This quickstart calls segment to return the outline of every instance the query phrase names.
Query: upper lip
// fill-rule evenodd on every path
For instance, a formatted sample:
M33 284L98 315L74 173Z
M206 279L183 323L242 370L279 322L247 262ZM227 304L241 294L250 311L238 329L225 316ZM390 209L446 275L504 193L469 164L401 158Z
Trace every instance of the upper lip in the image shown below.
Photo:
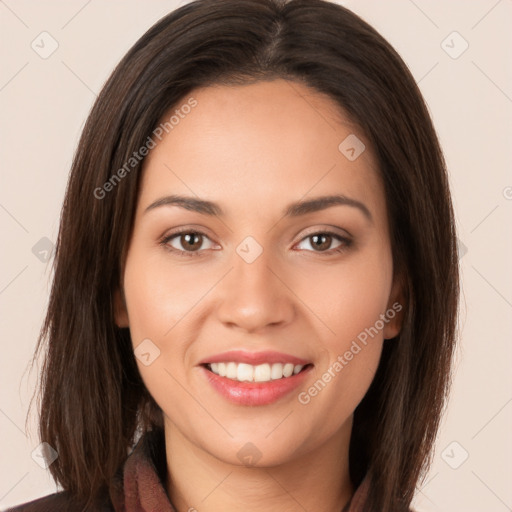
M304 359L291 355L274 351L269 351L251 352L243 350L231 350L225 352L213 355L202 360L199 364L205 365L203 364L222 362L226 362L245 363L253 365L257 365L267 363L284 363L282 364L291 363L295 365L308 365L310 362Z

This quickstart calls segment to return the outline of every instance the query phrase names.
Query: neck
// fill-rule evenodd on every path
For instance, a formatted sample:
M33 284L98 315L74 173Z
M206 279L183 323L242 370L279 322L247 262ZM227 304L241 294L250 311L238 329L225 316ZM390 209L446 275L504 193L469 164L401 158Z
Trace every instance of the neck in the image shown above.
M220 510L224 512L254 512L264 510L270 512L302 512L306 510L321 510L325 512L341 512L350 499L354 491L349 474L348 453L352 421L351 417L341 430L312 452L287 460L280 464L266 467L249 467L231 464L217 458L193 444L171 424L165 425L166 452L168 469L167 492L177 512L212 512Z

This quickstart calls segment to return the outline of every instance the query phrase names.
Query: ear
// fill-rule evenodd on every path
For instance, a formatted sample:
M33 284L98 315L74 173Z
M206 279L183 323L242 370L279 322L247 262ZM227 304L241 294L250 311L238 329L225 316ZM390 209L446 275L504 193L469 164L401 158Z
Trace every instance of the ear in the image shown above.
M116 289L113 296L114 304L114 312L115 322L118 327L121 328L129 327L129 320L124 295L120 289Z
M385 340L395 338L400 332L402 327L405 310L405 296L404 289L405 287L402 275L395 275L394 278L385 315L388 320L383 330L383 335Z

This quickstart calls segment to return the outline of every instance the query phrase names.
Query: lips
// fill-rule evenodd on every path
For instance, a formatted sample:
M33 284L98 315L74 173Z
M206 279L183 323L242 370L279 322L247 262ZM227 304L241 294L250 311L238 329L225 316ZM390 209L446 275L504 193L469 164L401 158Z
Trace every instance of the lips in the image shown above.
M261 406L275 402L289 394L302 383L313 366L309 361L287 354L270 351L257 353L235 350L208 357L199 364L207 381L221 396L233 403L241 405Z

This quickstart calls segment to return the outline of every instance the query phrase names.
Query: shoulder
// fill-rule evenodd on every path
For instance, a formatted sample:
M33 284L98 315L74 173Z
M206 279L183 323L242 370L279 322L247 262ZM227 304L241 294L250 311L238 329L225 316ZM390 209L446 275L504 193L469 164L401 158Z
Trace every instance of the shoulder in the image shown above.
M83 505L73 500L67 492L63 491L33 500L7 509L6 512L112 512L113 510L109 503L102 504L92 509L91 508L85 509Z

